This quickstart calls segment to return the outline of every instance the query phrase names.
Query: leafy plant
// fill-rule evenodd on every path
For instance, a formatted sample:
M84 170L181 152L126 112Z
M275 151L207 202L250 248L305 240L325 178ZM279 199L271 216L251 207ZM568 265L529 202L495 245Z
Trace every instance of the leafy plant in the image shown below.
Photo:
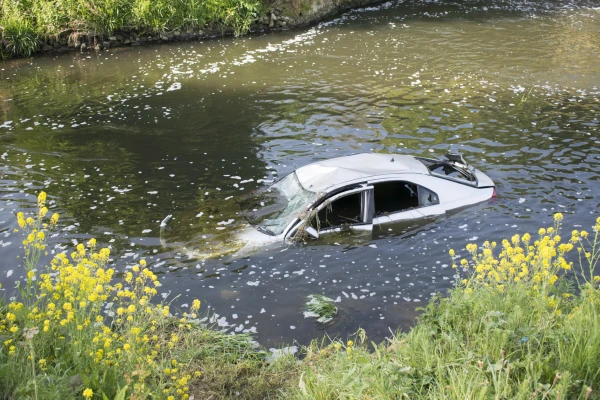
M327 323L331 321L338 311L337 307L333 305L334 300L323 295L309 295L305 307L305 317L312 317L317 318L318 323Z
M40 44L39 38L30 19L25 12L17 3L8 2L2 4L1 8L2 14L0 18L0 26L3 51L1 52L6 56L28 56L37 50Z

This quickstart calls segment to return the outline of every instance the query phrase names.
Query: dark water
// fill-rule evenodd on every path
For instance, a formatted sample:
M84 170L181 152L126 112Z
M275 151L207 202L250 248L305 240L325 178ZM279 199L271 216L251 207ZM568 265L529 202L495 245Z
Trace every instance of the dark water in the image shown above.
M462 250L469 241L496 240L551 224L553 212L564 212L566 228L589 227L599 212L600 10L585 2L476 2L394 1L372 8L356 10L313 28L269 35L118 50L91 55L68 54L53 58L14 60L0 65L0 254L0 281L7 292L22 275L15 212L33 208L37 191L44 189L62 219L58 233L50 240L55 253L91 236L111 248L116 269L145 256L154 270L162 275L163 291L182 309L196 297L231 331L256 330L259 342L271 346L323 336L321 328L301 313L307 294L320 293L339 300L340 315L326 333L341 336L363 326L372 339L382 339L392 329L410 327L418 306L424 306L432 293L452 287L456 272L449 267L448 248ZM497 182L499 196L494 202L476 206L441 219L377 230L372 237L336 237L312 246L274 249L244 259L203 261L196 256L207 245L229 238L240 220L235 199L296 168L316 160L360 152L394 152L419 155L441 155L448 150L459 151ZM159 222L169 214L174 215L162 237L167 247L160 245Z

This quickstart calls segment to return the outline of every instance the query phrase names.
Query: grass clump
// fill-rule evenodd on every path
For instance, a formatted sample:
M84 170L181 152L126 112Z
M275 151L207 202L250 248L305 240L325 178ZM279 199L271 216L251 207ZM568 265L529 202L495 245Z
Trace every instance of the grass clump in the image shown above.
M330 322L337 313L338 311L337 307L333 305L334 300L323 295L309 295L308 300L305 305L305 318L312 317L317 318L317 321L324 324Z
M527 234L502 241L501 250L496 252L496 243L485 242L483 246L467 245L472 261L461 260L460 265L471 271L468 277L457 284L448 297L434 296L411 332L397 334L385 343L368 345L363 337L344 345L337 340L324 347L315 343L307 348L307 356L299 383L290 392L291 397L303 399L374 399L420 398L447 399L597 399L600 386L600 276L595 275L595 268L600 258L600 217L596 222L593 236L584 231L573 231L569 240L565 241L559 235L562 214L555 214L555 226L539 230L536 241ZM574 263L567 261L575 248L579 257L579 266L575 280L572 274Z
M3 0L0 4L0 47L3 57L28 56L39 49L40 44L46 39L72 34L104 37L119 32L147 32L160 33L183 29L218 29L222 31L229 29L237 36L249 31L251 25L263 10L262 0L182 0L178 1L162 0L94 0L83 1L75 0Z
M3 397L45 399L93 398L102 399L149 398L186 399L193 394L200 398L229 396L234 389L243 398L253 398L257 389L266 394L275 392L293 369L288 367L283 373L279 363L269 367L264 360L265 353L246 335L230 335L200 326L198 318L199 300L193 301L188 312L178 317L173 316L167 303L154 301L160 282L143 260L120 273L107 266L110 254L108 248L96 249L96 241L92 239L85 245L80 243L71 254L58 253L46 267L38 265L42 255L46 253L46 236L58 221L58 213L47 219L46 194L42 192L38 198L38 212L33 216L17 213L18 225L23 237L25 280L17 285L18 295L0 304L0 391Z

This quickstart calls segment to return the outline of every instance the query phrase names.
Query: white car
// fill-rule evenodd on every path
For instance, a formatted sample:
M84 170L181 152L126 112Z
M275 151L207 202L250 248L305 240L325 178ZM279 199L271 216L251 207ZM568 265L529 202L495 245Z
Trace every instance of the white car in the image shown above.
M289 174L265 190L256 192L241 202L242 212L252 227L243 231L239 237L247 247L262 246L270 242L290 242L309 237L315 239L324 234L346 230L371 231L373 226L443 214L448 211L488 200L496 195L495 184L487 175L468 165L459 154L447 154L444 159L434 159L404 155L371 153L335 158L306 165Z

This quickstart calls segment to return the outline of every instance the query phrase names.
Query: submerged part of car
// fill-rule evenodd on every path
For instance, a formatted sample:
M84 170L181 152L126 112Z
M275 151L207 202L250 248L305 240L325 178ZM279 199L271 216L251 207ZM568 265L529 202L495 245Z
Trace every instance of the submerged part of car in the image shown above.
M447 211L486 201L495 196L495 183L485 174L469 165L459 154L449 154L443 159L436 159L394 154L372 154L360 154L321 161L299 168L266 189L257 191L241 202L243 214L253 228L244 230L238 237L250 247L261 247L263 243L288 241L301 241L307 238L316 239L324 234L343 231L372 231L372 226L445 214Z

